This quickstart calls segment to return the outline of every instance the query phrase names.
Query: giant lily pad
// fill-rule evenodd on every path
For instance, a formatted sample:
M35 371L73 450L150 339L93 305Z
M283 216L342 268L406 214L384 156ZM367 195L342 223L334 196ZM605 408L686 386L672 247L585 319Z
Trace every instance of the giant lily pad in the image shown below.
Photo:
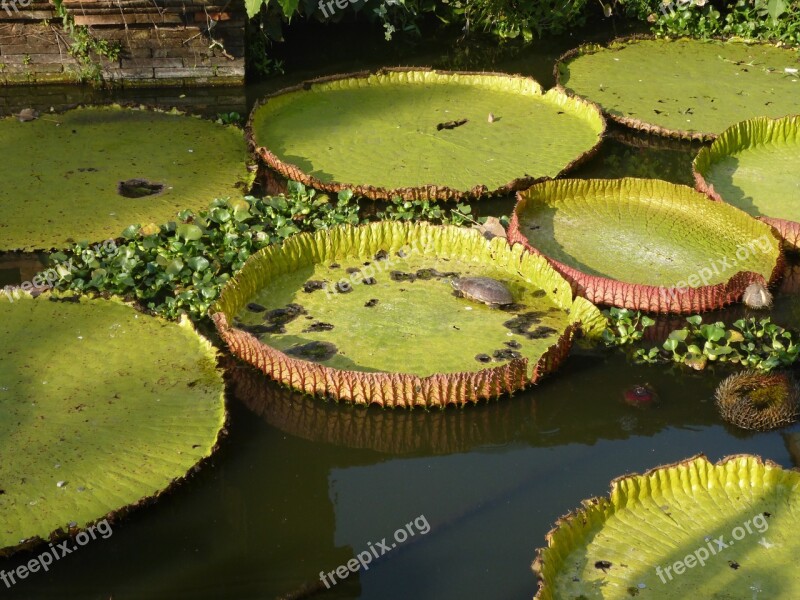
M224 387L213 348L187 322L179 325L144 315L118 301L80 299L69 301L19 295L12 301L4 294L0 298L0 331L4 353L0 366L0 528L0 557L73 528L81 528L130 506L139 504L161 493L213 451L225 420Z
M738 123L722 133L709 148L703 148L694 161L693 167L697 188L716 200L728 202L772 225L778 230L790 246L800 249L800 176L797 169L800 164L800 115L776 120L762 117Z
M782 272L783 260L780 241L771 227L726 204L709 202L706 196L688 187L657 180L639 179L565 180L542 182L521 193L509 229L509 241L522 243L529 250L543 254L560 273L572 283L577 293L596 303L657 312L693 313L715 309L741 299L748 285L755 283L765 286L777 280Z
M537 600L560 600L568 598L621 599L637 596L656 599L697 598L719 598L749 600L753 598L794 598L800 596L800 583L795 566L800 543L796 534L800 512L800 474L754 456L741 455L729 457L713 465L703 455L637 475L623 477L612 482L610 497L586 500L583 508L560 519L547 538L548 547L540 550L532 568L541 581Z
M202 209L215 197L240 195L249 175L246 167L247 149L241 130L184 115L112 106L79 108L60 114L45 115L26 123L14 118L0 119L0 146L7 150L0 165L0 251L65 248L78 241L99 241L117 236L130 223L162 223L172 220L179 209Z
M797 51L764 44L684 39L650 39L628 38L613 41L606 46L588 44L571 51L560 58L554 71L560 88L599 103L608 117L624 125L658 134L691 139L712 139L734 123L756 116L782 117L797 112L797 99L800 94L800 78L796 72L799 66Z
M597 107L554 90L544 93L540 85L529 78L499 74L478 74L396 69L331 77L311 82L271 95L253 109L247 131L262 160L286 177L333 193L347 187L357 194L373 198L405 197L448 200L523 189L538 179L560 175L596 150L606 125Z
M217 329L234 354L281 382L305 392L366 404L401 406L460 404L520 389L553 369L566 356L575 327L582 321L584 330L595 335L605 322L597 309L581 298L573 300L570 287L542 258L511 247L500 237L488 242L476 230L397 223L376 223L360 227L345 227L294 236L281 245L268 247L251 257L240 272L226 285L211 312ZM484 275L503 282L512 293L514 304L503 310L453 295L452 278Z

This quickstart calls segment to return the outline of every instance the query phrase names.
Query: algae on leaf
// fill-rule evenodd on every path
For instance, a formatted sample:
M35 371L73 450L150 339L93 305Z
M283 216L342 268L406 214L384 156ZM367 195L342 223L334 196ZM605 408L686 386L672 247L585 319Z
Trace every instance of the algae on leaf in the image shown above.
M800 171L800 115L778 119L759 117L738 123L723 132L710 147L702 148L692 164L697 189L708 194L712 199L729 203L777 228L789 246L800 249Z
M571 282L577 292L592 302L646 311L688 313L712 310L741 299L748 285L754 282L766 286L781 277L783 261L780 241L769 226L728 205L708 201L704 195L688 187L655 180L629 178L613 180L563 180L542 182L518 194L519 199L509 226L509 239L547 257L557 270Z
M797 532L800 509L800 474L750 455L731 456L714 465L701 455L676 464L660 467L641 475L624 476L612 482L610 496L583 501L584 507L560 519L547 537L547 547L540 549L532 568L541 582L536 600L559 600L576 598L621 600L636 596L665 600L681 598L723 598L749 600L756 598L795 598L800 596L800 579L797 574L796 558L800 545Z
M268 247L251 257L240 272L227 284L212 311L216 327L233 353L279 381L303 391L356 402L398 406L460 404L520 389L557 366L567 353L573 333L579 322L588 335L599 335L605 322L598 310L582 298L573 299L569 285L542 258L528 254L520 247L512 248L500 237L489 242L475 230L386 222L359 227L345 227L294 236L279 246ZM515 304L500 309L455 296L451 281L459 276L487 276L502 282L511 290Z
M115 237L130 224L163 223L174 219L175 213L183 209L197 210L205 207L216 197L241 196L250 177L246 167L247 147L241 130L186 115L112 106L79 108L27 123L13 118L0 119L0 146L7 150L0 166L0 251L64 249L80 241L96 242ZM136 179L145 183L130 186Z
M796 51L767 44L709 40L628 38L613 41L606 46L587 44L569 52L560 58L554 70L558 84L569 92L598 103L609 118L624 125L662 135L695 139L712 139L734 123L756 116L782 117L797 112L797 100L800 95L800 78L797 74L798 56Z
M449 200L513 191L528 186L535 180L560 175L597 149L606 125L597 107L554 90L544 93L540 85L530 78L500 74L476 74L404 69L386 70L374 74L360 73L321 79L271 95L254 108L248 124L248 134L262 159L284 176L333 193L347 187L358 195L386 199L395 196Z
M0 296L0 335L5 353L0 365L0 456L0 557L76 527L80 530L93 522L156 497L214 451L225 420L224 385L213 347L195 332L188 320L178 324L147 316L118 301L52 297L46 294L35 299L20 294L15 301Z

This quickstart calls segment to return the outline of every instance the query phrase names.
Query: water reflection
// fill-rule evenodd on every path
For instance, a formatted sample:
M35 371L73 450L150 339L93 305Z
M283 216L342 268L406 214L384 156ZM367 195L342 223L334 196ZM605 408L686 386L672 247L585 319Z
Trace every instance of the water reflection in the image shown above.
M622 134L612 126L609 131L614 133L604 140L601 151L598 155L569 175L570 177L591 178L612 178L631 177L660 179L683 185L695 186L691 168L692 161L699 147L697 144L672 140L668 143L656 138L626 132Z

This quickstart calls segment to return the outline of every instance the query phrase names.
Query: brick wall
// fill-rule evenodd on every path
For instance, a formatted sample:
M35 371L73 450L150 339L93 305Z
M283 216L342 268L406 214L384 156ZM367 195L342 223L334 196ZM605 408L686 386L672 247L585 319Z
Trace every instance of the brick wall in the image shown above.
M245 17L243 1L202 0L65 0L64 5L73 16L76 25L89 26L94 37L120 43L123 48L118 61L101 60L103 79L113 85L142 87L188 85L241 85L244 81L244 33ZM0 0L0 83L7 85L73 82L81 68L68 51L72 41L65 32L51 4L20 0Z

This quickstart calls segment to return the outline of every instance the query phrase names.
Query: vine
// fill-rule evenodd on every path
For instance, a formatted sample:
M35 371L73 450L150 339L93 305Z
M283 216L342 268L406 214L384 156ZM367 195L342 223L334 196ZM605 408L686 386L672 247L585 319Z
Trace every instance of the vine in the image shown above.
M63 0L53 0L55 11L55 16L61 18L63 29L72 41L68 48L69 53L77 62L80 68L78 78L80 82L91 82L99 86L102 82L102 65L94 59L93 55L112 61L118 60L122 49L120 42L110 43L106 40L101 40L94 37L87 26L80 26L75 24L73 16L67 11L63 4Z

